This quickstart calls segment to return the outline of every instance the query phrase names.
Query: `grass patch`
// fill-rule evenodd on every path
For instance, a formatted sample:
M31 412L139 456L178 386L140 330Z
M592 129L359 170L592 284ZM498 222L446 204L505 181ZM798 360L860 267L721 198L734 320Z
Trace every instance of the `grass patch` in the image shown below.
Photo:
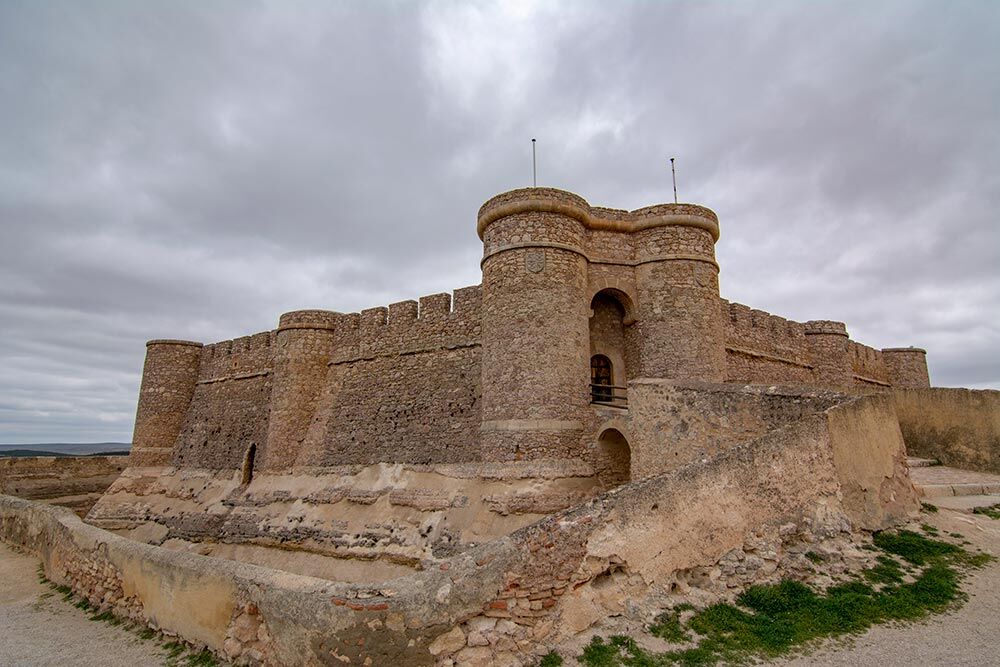
M825 560L823 556L814 551L808 551L803 555L809 560L813 563L816 564L823 562Z
M691 635L683 629L680 619L681 609L676 608L657 616L653 624L648 627L649 633L666 641L672 643L684 643L691 640Z
M110 611L104 611L104 612L92 614L89 619L93 621L98 621L107 623L113 626L118 626L122 624L122 620L117 617Z
M542 657L539 663L539 667L560 667L563 663L563 659L559 654L554 651L551 651Z
M973 513L984 515L995 520L1000 520L1000 503L987 507L981 507L973 509Z
M923 523L920 527L926 533L930 535L935 536L939 535L939 532L937 528L927 523Z
M161 648L166 652L166 662L171 665L177 665L177 659L184 653L186 648L183 643L176 641L172 641L161 644Z
M188 656L185 661L186 667L217 667L219 663L215 655L207 649L203 649L199 652Z
M938 507L932 504L924 502L921 502L921 508L925 511L932 514L938 513L939 509Z
M650 667L668 665L713 665L719 662L740 663L755 659L767 659L786 654L824 638L859 633L876 624L892 621L914 621L945 610L965 598L959 586L963 570L980 566L991 559L987 554L972 554L963 548L910 531L876 533L873 544L882 552L875 566L853 579L818 592L803 583L787 580L774 585L753 585L738 596L735 604L719 603L700 610L683 623L676 608L658 616L648 632L671 642L694 641L695 647L659 653L646 652L631 637L615 636L605 640L595 636L579 658L587 667ZM907 582L906 571L911 571L912 581Z

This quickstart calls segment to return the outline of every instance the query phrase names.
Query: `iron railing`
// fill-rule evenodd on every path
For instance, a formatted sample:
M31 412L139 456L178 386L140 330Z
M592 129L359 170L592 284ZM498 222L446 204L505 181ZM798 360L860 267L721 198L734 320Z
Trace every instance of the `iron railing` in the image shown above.
M628 408L627 387L623 386L591 383L591 403L616 407Z

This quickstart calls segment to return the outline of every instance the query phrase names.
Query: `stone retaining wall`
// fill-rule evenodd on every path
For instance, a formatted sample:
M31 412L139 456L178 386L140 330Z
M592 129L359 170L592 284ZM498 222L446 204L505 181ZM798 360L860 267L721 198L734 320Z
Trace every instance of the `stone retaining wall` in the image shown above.
M893 393L900 425L908 453L912 456L936 459L946 466L1000 474L1000 391L951 388L898 389Z

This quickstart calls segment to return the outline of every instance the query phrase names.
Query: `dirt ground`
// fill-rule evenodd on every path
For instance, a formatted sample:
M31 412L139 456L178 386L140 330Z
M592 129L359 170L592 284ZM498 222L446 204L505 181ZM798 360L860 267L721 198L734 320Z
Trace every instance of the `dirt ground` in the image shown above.
M145 641L126 629L91 620L88 613L78 609L38 581L37 570L39 562L36 557L16 552L7 545L0 542L0 667L64 666L85 667L134 667L164 664L165 654L154 641Z

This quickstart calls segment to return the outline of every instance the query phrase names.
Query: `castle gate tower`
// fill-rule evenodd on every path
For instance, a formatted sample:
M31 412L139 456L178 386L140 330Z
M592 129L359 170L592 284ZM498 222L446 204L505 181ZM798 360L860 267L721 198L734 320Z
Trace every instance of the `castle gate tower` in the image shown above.
M635 277L638 294L638 324L640 328L641 354L640 376L650 378L693 379L711 382L723 382L725 373L725 347L718 278L719 268L715 259L714 246L719 237L719 224L714 212L701 206L686 204L661 204L631 212L635 258Z
M202 343L174 340L151 340L147 344L130 457L130 466L149 466L168 465L194 393L200 366Z
M541 187L506 192L487 201L479 211L478 230L484 244L482 296L482 452L484 460L516 460L524 458L565 458L579 455L585 411L589 405L589 307L584 223L589 205L581 198L566 192Z
M723 381L725 369L725 348L714 245L720 233L716 216L710 209L688 204L662 204L630 212L591 206L578 195L550 188L526 188L501 194L487 201L479 211L478 231L484 243L482 298L482 454L486 461L581 456L595 436L592 399L624 409L627 401L620 388L591 392L592 374L605 370L613 385L633 377ZM612 351L592 349L591 337L597 332L606 335L613 329ZM629 307L611 313L607 294L621 296Z

